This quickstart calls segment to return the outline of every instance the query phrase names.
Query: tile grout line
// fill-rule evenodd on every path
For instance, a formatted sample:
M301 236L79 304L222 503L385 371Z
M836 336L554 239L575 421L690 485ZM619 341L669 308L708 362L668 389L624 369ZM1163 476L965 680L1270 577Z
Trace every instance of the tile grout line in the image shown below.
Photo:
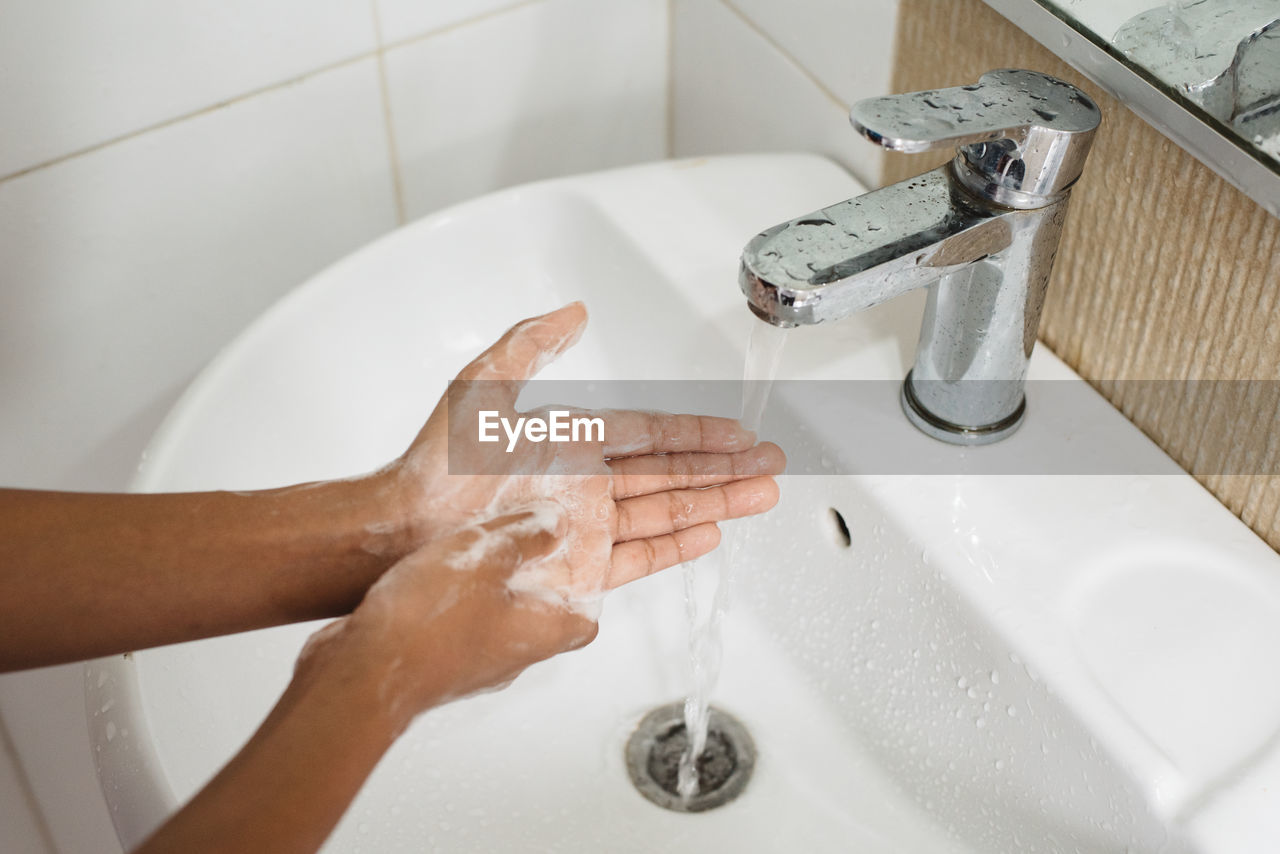
M441 35L465 28L471 25L498 17L525 7L537 5L547 0L517 0L509 4L487 11L477 15L432 29L385 44L380 44L379 50L384 52L398 49Z
M0 175L0 186L7 182L113 146L120 143L135 139L154 131L161 130L271 92L300 84L316 76L350 66L375 56L376 50L339 60L276 83L254 89L196 110L178 115L35 164L4 175Z
M406 221L406 211L402 172L394 126L386 64L382 26L377 6L379 0L369 0L375 34L376 56L381 104L387 141L388 155L397 225L404 225Z
M822 94L843 111L848 112L851 106L842 99L821 80L807 67L772 37L769 33L759 26L730 0L718 0L722 5L802 73Z
M675 101L675 32L676 0L667 0L666 67L666 100L664 138L666 159L675 159L675 118L676 114Z
M387 51L406 46L525 7L543 3L547 0L518 0L512 4L442 27L386 44L378 43L374 49L320 66L286 79L250 90L204 107L147 125L0 176L0 186L7 182L69 161L180 123L239 103L252 98L307 81L313 77L351 65L370 58L379 59Z
M59 850L56 844L48 821L31 785L4 720L0 716L0 753L7 756L16 774L24 802L35 821L42 842L50 854L55 854Z

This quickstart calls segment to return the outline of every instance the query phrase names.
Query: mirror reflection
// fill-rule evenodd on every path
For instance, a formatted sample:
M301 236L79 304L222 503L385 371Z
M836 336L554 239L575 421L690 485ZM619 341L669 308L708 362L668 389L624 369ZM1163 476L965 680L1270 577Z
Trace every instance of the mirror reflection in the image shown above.
M1080 29L1091 31L1095 41L1109 45L1112 53L1137 66L1174 93L1188 100L1258 151L1280 163L1280 0L1048 0L1039 0Z

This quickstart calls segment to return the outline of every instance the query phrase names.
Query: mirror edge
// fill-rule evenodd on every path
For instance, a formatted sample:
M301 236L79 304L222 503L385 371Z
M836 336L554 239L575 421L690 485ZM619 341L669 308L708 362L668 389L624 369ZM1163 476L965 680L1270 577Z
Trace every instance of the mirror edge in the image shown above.
M1112 55L1090 37L1072 28L1067 22L1035 0L982 0L989 6L1060 58L1258 204L1274 217L1280 217L1280 172L1263 162L1261 156L1220 131Z

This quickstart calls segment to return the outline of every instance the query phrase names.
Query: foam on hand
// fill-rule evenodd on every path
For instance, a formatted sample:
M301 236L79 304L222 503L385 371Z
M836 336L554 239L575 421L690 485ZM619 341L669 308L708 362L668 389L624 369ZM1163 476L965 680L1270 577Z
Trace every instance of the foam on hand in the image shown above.
M491 561L503 550L519 551L518 540L542 533L555 534L561 527L566 516L564 508L554 501L540 501L499 514L500 516L511 515L516 517L501 526L491 529L478 525L470 530L475 534L475 538L465 550L453 552L446 557L444 562L449 568L459 571L473 571ZM563 547L563 541L557 547L557 551Z

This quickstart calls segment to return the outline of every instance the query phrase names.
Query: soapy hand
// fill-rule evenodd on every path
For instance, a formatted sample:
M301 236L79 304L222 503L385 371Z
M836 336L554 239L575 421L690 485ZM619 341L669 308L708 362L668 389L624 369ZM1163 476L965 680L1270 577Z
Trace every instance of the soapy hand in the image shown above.
M530 664L583 645L595 637L597 625L593 619L542 598L512 590L511 581L520 568L547 558L562 545L567 531L567 517L556 503L541 503L523 511L489 520L435 541L400 561L374 584L357 610L315 634L299 658L299 668L314 667L317 659L340 657L360 662L361 670L380 674L379 696L387 713L400 729L427 708L488 689L505 686Z
M133 496L79 511L112 535L82 538L87 551L63 556L54 564L101 565L104 545L118 544L122 509L129 508L146 548L121 550L107 565L135 569L137 595L118 596L116 607L70 609L121 616L98 634L112 644L139 638L129 602L162 602L145 614L171 614L170 623L141 639L162 642L347 612L309 639L285 693L251 740L195 798L146 842L140 851L316 851L393 740L425 709L511 681L528 665L589 642L596 635L595 606L607 590L708 551L720 541L717 521L765 511L775 504L783 454L728 419L625 411L604 412L605 438L565 443L525 443L512 451L475 443L478 412L491 411L516 422L515 401L525 381L576 341L587 319L582 305L573 305L518 324L459 375L463 393L444 397L406 454L370 477L243 495ZM34 520L62 521L85 499L21 495L7 540L54 541ZM66 603L68 590L99 591L108 585L56 583L68 575L24 572L46 582L49 603ZM204 573L173 573L172 546L206 557ZM188 611L173 610L177 583L192 603ZM263 538L281 543L275 551L260 548ZM137 554L154 556L139 572ZM192 596L190 587L201 580L206 588Z
M719 543L718 521L762 512L774 506L779 495L774 478L786 461L774 444L755 444L754 435L731 419L630 411L592 412L607 422L603 440L522 444L513 454L498 445L481 450L474 433L479 411L495 411L514 420L516 399L527 379L577 341L587 318L577 302L549 314L519 323L459 374L463 393L445 395L408 451L377 476L391 480L403 516L395 523L421 545L396 562L370 589L356 610L316 635L299 661L300 668L345 648L367 669L383 670L387 704L403 724L428 707L511 681L530 664L589 642L595 635L599 599L610 589L710 551ZM459 473L474 466L492 474ZM458 458L459 449L478 458Z
M474 435L480 411L496 411L515 420L515 401L526 381L576 342L586 324L586 310L579 302L519 323L458 375L463 393L444 396L407 453L382 474L393 479L405 517L400 523L418 544L544 501L557 504L566 516L566 531L556 553L520 569L511 585L533 596L580 607L619 585L709 552L719 543L718 521L764 512L775 504L779 495L772 475L780 473L786 460L775 444L756 444L754 435L729 418L630 411L591 412L605 421L604 442L524 443L512 454L499 445L472 466L458 464L458 448L481 454ZM501 472L496 474L457 474L458 468ZM454 473L450 473L450 442L455 450Z

